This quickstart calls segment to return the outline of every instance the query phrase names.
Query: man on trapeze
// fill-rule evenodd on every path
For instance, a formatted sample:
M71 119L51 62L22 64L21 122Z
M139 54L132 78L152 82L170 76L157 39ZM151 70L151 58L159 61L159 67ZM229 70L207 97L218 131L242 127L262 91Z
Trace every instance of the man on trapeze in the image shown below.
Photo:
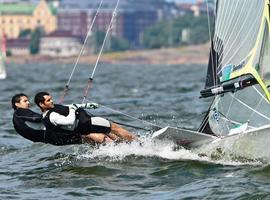
M27 95L23 93L19 93L14 95L11 100L11 103L14 110L13 119L13 124L16 131L18 133L25 138L34 142L45 142L44 138L45 134L45 127L42 123L42 115L33 111L29 109L30 105L29 99Z
M48 132L61 137L75 132L80 134L85 141L89 142L93 141L97 143L111 142L117 140L122 140L131 141L137 138L132 134L115 123L110 122L104 118L91 116L82 108L85 107L92 108L96 108L99 106L94 103L89 103L85 104L81 107L79 107L75 103L70 106L66 106L53 103L53 100L49 93L45 92L38 92L35 97L35 102L43 113L43 122Z
M85 140L84 141L84 137L80 134L74 131L64 135L65 134L59 135L58 133L47 130L46 129L43 123L42 124L43 119L42 115L31 110L30 109L30 104L29 99L27 95L23 93L18 93L20 94L15 94L12 98L11 103L14 110L13 119L13 124L16 131L18 133L25 138L34 142L38 142L49 143L55 145L81 144L83 141L88 142L94 142Z

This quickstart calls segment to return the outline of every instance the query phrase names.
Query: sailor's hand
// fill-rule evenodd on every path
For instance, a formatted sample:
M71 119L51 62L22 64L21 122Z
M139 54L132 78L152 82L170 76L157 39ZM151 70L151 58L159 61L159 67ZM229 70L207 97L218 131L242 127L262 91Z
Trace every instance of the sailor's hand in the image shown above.
M86 103L86 107L85 105L86 108L95 109L99 107L100 106L96 103L92 103L94 102L90 103Z
M73 103L70 107L71 109L76 110L79 108L78 105L74 104Z

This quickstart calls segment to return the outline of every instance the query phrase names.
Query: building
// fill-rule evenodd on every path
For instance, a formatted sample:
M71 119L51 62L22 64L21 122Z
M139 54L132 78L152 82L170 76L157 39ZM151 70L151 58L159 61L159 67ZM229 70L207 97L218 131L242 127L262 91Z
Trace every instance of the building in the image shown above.
M164 7L168 12L165 1L161 0L157 4L157 0L152 0L152 2L146 2L143 0L122 0L118 7L117 14L114 20L111 30L111 34L116 37L124 39L129 42L131 48L140 48L142 44L143 32L149 27L153 25L159 21L164 17L169 15L162 11ZM70 31L74 34L74 30L79 30L83 38L86 36L87 31L92 23L96 13L97 9L99 6L100 0L80 0L80 3L78 3L74 0L67 0L61 1L60 8L58 14L58 24L59 30ZM103 4L97 17L93 27L92 32L95 32L96 30L107 31L117 0L104 0ZM76 21L78 23L73 23L72 21ZM83 29L83 28L87 27L87 30Z
M15 56L24 55L29 55L30 53L29 47L30 43L30 39L24 38L21 38L17 39L9 39L6 41L7 51L11 53L11 55Z
M19 37L21 31L28 29L33 30L37 28L42 28L45 33L51 33L57 29L57 23L56 10L51 6L44 0L40 0L40 1L37 5L30 3L23 2L3 3L0 4L0 31L4 34L10 39L14 39Z
M79 53L82 46L80 42L80 38L78 38L71 36L70 32L58 31L46 36L43 36L41 39L39 48L40 48L39 54L41 55L53 57L63 57L78 56Z
M87 34L87 33L91 19L86 11L78 9L60 9L58 12L57 18L58 28L59 31L63 31L70 32L71 35L77 37L84 38Z

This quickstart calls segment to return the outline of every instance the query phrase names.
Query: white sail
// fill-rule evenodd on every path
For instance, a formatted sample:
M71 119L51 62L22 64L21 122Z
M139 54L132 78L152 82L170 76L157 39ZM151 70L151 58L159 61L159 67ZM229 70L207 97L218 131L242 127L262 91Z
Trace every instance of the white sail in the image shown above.
M5 79L7 76L6 70L4 62L4 59L2 55L0 57L0 79Z
M0 60L0 79L5 79L7 76L7 74L5 66L6 50L6 38L4 34L3 33L1 40L1 45Z
M216 17L214 33L212 39L213 49L217 56L213 59L209 61L209 65L215 73L213 79L218 80L218 85L212 85L211 89L206 91L208 92L207 96L216 96L209 110L208 121L203 126L209 125L212 132L218 135L228 135L236 130L242 130L240 132L261 127L270 124L270 115L269 92L266 87L270 84L270 62L269 23L269 10L268 1L264 0L218 0L216 7ZM247 127L244 129L236 129L239 127Z
M206 0L209 17L213 17L215 22L214 27L209 29L209 35L211 36L209 61L206 79L205 87L201 92L201 97L212 97L213 101L208 110L207 114L204 118L197 132L183 129L165 128L155 133L153 137L168 138L176 143L185 144L192 147L197 147L198 143L201 146L200 151L207 153L209 149L227 149L229 143L229 151L235 155L253 158L266 158L270 161L270 153L264 150L268 148L270 141L270 95L268 89L270 86L270 25L270 0L216 0L214 1ZM214 9L214 15L211 9Z

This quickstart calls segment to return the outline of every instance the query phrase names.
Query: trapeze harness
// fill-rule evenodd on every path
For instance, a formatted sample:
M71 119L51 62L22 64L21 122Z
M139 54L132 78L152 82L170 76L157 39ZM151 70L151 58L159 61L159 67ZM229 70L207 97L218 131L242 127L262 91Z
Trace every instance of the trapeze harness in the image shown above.
M55 105L55 107L49 110L43 118L43 120L42 121L46 128L45 142L48 143L55 145L61 145L76 144L80 144L82 143L81 134L75 130L74 131L63 129L60 125L56 125L52 124L49 118L51 113L54 112L61 114L59 115L67 116L69 113L69 108L66 106L59 105Z
M53 111L59 114L64 116L68 116L69 114L69 107L61 105L55 104L55 107L49 110L43 118L43 122L46 127L47 131L46 136L46 142L57 145L77 144L81 144L82 140L81 135L86 135L90 133L102 133L106 134L110 132L111 130L111 126L109 121L103 118L99 117L94 117L90 115L82 108L77 109L75 113L76 114L76 118L77 124L75 129L73 130L68 130L63 127L65 126L57 125L53 124L50 120L50 115Z
M42 119L42 115L34 112L32 110L28 109L25 109L19 108L17 109L16 109L13 115L13 124L16 131L18 133L25 138L34 142L44 142L45 130L45 129L42 123L41 124Z

